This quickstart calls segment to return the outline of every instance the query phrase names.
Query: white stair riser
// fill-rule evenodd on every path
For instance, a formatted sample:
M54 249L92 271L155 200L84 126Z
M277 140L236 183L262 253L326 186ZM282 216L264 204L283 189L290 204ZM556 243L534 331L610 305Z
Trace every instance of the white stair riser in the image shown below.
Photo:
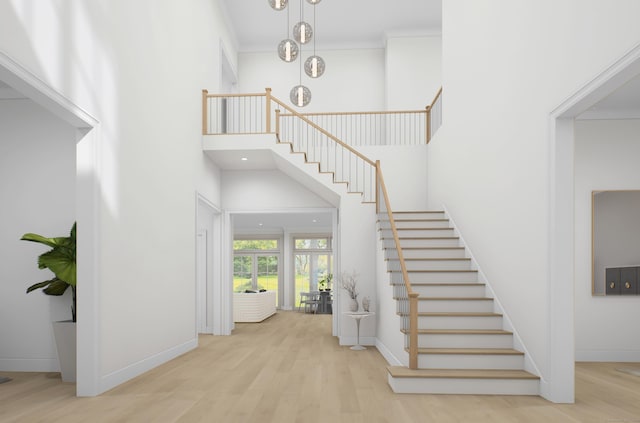
M411 229L400 229L397 231L400 238L407 237L449 237L454 236L454 231L452 228L448 229L447 228L425 229L417 229L413 228ZM381 229L380 234L381 238L386 239L393 239L393 234L391 229Z
M513 348L513 336L510 334L418 334L418 347L421 348Z
M418 368L423 369L484 369L521 370L524 365L524 355L482 354L420 354L418 357Z
M446 219L444 212L438 211L434 212L422 212L400 213L393 213L394 220L397 219Z
M465 252L463 248L433 248L431 249L403 249L403 257L406 258L465 258ZM394 248L385 249L385 258L390 259L398 259L398 251Z
M395 225L397 229L404 228L449 228L451 223L447 220L434 220L394 220ZM389 229L391 226L389 220L380 220L378 223L380 228Z
M418 327L422 329L503 329L502 316L418 316Z
M435 271L431 272L408 272L409 280L412 283L426 283L430 282L441 283L466 283L477 282L477 272L453 271L454 272ZM390 272L391 276L391 282L402 282L402 272Z
M418 313L427 312L472 313L490 313L494 312L494 304L491 299L481 300L432 300L418 299ZM406 299L397 299L395 300L405 303L399 305L401 310L408 310L408 303Z
M494 312L494 305L493 301L489 299L490 300L424 300L418 301L418 312Z
M442 259L434 260L405 260L405 265L408 270L471 270L471 261L467 259L459 260L446 260ZM387 260L387 269L392 270L400 270L400 260Z
M420 297L484 297L486 290L485 286L480 284L472 285L453 284L451 285L412 285L412 289L420 295Z
M400 244L401 248L412 248L419 247L417 248L434 247L455 247L459 246L459 238L405 238L400 240ZM391 247L395 247L394 242L391 238L383 240L383 245L387 248Z
M389 375L389 384L395 393L438 394L473 394L496 395L539 395L539 380L533 379L471 379L433 378L395 378Z

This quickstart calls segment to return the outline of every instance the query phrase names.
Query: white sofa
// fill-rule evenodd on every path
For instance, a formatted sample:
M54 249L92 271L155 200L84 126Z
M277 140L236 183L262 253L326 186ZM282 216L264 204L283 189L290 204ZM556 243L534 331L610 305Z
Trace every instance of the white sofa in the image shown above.
M276 291L264 291L266 292L246 293L233 293L233 314L234 322L260 322L276 313Z

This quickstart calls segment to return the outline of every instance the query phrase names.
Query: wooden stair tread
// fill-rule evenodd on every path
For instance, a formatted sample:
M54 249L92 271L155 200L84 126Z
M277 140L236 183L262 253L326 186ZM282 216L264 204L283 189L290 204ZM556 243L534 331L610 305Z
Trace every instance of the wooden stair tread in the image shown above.
M444 211L430 210L421 210L417 211L392 211L392 214L415 214L422 213L426 214L433 213L444 213Z
M500 329L418 329L418 334L428 334L432 335L439 334L455 334L484 335L512 335L512 332L507 331ZM405 329L403 329L400 331L406 335L409 331Z
M524 352L509 348L418 348L418 354L441 354L464 355L518 355L523 356Z
M502 314L490 312L418 312L418 316L436 317L440 317L442 316L446 317L450 316L457 317L502 317ZM397 314L403 316L408 316L409 313L401 312Z
M450 301L454 300L475 301L493 301L493 298L485 297L426 297L420 296L417 301ZM408 297L394 297L395 300L408 300Z
M430 237L426 237L422 236L418 237L404 236L399 236L399 239L412 240L441 240L445 239L448 240L455 239L459 239L459 237L455 236L450 236ZM387 239L391 239L393 238L389 238Z
M447 283L451 283L453 285L458 285L462 286L475 285L475 282L465 282L459 281L461 282L411 282L412 288L418 287L431 286L439 286ZM394 281L390 282L390 286L405 286L404 282ZM400 273L398 272L394 272L395 274ZM463 285L467 283L469 285Z
M387 369L390 375L397 378L446 378L469 379L524 379L539 380L539 377L523 370L505 370L473 369L469 370L463 369L420 369L412 370L406 367L396 366L388 366Z
M467 286L485 286L486 284L478 282L463 282L459 283L453 282L412 282L411 285L412 287L417 286L458 286L462 287ZM389 285L403 285L405 284L400 282L396 282Z
M396 228L397 231L418 230L423 230L427 231L432 230L441 230L452 231L455 229L451 227L437 227L433 228L415 227L403 227L401 228ZM381 228L378 230L391 230L391 228Z
M404 262L411 261L469 261L472 259L468 258L446 257L443 257L439 258L404 258ZM399 261L399 258L387 258L384 260L389 261Z
M455 250L464 250L465 248L466 247L454 246L439 246L433 247L402 247L402 250ZM387 249L392 249L390 248L384 248Z
M407 270L408 273L457 273L455 272L462 273L476 273L479 271L475 270L453 269L451 270ZM401 270L388 270L388 273L395 272L401 272Z

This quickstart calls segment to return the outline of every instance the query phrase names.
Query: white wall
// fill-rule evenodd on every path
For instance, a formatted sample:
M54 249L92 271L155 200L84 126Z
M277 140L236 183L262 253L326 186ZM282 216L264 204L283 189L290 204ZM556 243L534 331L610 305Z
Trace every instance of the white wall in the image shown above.
M614 8L594 0L557 2L549 0L535 3L478 1L467 1L443 3L443 81L445 96L443 125L436 138L430 145L428 190L432 206L446 204L514 324L543 376L543 395L549 392L547 384L556 382L551 366L549 334L549 280L550 186L549 113L567 97L640 41L640 31L635 18L640 11L640 4L632 1L617 2ZM566 348L572 350L573 333L565 333Z
M396 147L390 146L362 146L357 149L372 160L380 160L381 167L392 209L396 211L423 210L428 210L427 191L427 159L428 145L417 145Z
M575 310L576 361L640 361L640 339L637 335L637 327L625 323L640 321L640 297L613 297L591 296L591 194L593 190L631 190L640 189L640 173L638 169L638 157L640 157L640 120L613 120L607 121L593 120L591 121L576 121L575 130Z
M62 2L44 0L35 7L26 2L13 1L0 3L0 49L75 104L87 111L99 121L98 149L93 168L99 184L96 194L99 222L84 222L96 225L99 251L95 280L81 280L78 284L98 284L99 299L87 298L77 306L98 314L96 355L92 357L95 373L79 375L79 392L84 395L102 392L195 346L195 189L215 203L219 203L218 170L201 156L201 88L215 91L220 80L219 48L221 40L230 52L234 51L216 2L197 0L185 4L167 1L111 2ZM83 354L83 340L79 339L79 355ZM78 201L92 201L83 197Z
M426 36L424 37L391 37L387 39L385 52L386 82L386 110L421 110L431 103L442 84L442 36Z
M60 371L52 336L51 321L71 319L71 289L62 297L47 296L39 290L26 295L26 288L35 283L50 279L53 275L50 271L37 269L37 257L50 249L45 246L19 240L24 233L33 232L46 236L67 236L75 218L75 188L76 162L75 129L28 99L0 100L0 194L1 200L0 215L0 255L3 265L1 281L3 293L0 302L0 344L0 369L7 371Z
M384 110L384 49L361 49L359 50L341 50L317 51L318 55L322 56L326 63L326 71L320 78L314 79L307 77L303 70L301 83L311 89L312 97L310 104L303 108L296 108L302 112L325 111L373 111ZM239 68L238 87L240 93L262 93L266 87L270 87L274 96L293 107L289 99L290 90L300 82L300 61L286 63L279 58L274 47L274 52L242 53L238 55ZM303 61L308 57L307 53L303 53Z

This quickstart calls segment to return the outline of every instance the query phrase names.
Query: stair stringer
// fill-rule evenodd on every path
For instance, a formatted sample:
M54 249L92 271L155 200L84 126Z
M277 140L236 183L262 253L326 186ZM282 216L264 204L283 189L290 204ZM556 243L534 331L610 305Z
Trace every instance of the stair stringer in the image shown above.
M471 259L473 268L477 270L478 274L478 282L485 284L486 293L487 297L493 298L494 304L494 312L502 314L503 329L513 333L513 344L515 349L524 352L524 370L537 376L540 377L540 392L542 393L546 389L547 383L543 377L538 367L533 360L527 348L517 330L514 326L508 314L502 305L499 299L496 295L489 280L484 273L475 258L471 249L466 242L446 206L443 203L442 207L457 237L459 237L460 245L464 247L466 255Z
M239 156L241 151L252 151L270 155L273 162L270 168L276 168L322 198L333 206L338 207L342 196L348 193L345 184L334 183L332 174L318 172L317 164L311 164L306 162L303 154L293 153L289 144L279 143L275 134L234 134L230 135L203 135L203 151L215 161L217 153L228 154L237 153Z

